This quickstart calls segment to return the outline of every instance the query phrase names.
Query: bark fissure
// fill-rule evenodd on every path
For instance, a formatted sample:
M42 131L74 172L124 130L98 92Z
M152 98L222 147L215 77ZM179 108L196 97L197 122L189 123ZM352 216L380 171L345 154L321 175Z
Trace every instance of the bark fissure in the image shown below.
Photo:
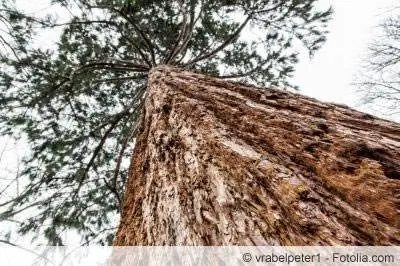
M237 83L232 83L166 66L160 66L150 70L148 90L142 127L135 146L125 196L121 222L115 241L115 245L381 245L400 244L400 124L378 119L343 106L321 102L299 95L271 89L263 89Z

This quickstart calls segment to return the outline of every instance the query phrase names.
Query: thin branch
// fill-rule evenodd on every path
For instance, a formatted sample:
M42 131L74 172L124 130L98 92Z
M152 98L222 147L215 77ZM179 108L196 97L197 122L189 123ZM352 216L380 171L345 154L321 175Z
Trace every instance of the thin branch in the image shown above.
M78 186L75 192L73 197L75 197L79 192L84 180L88 173L90 169L93 165L96 158L100 152L104 145L108 137L113 130L122 119L124 116L128 114L129 110L130 109L127 109L117 114L112 122L110 126L103 135L99 143L95 149L83 173L80 178Z
M183 61L184 56L185 56L187 51L187 47L191 39L192 39L193 33L195 26L199 20L203 11L203 1L201 1L201 5L199 13L196 19L195 16L195 5L192 4L190 14L190 20L188 33L184 39L183 43L182 44L173 55L172 59L173 58L180 54L182 55L181 58L176 61L178 65L182 59Z
M43 200L41 201L35 202L24 207L15 211L6 211L0 214L0 221L7 219L7 217L15 216L15 215L20 213L30 208L40 205L47 202L45 201L47 200ZM14 201L13 199L12 201Z
M46 25L46 22L43 21L34 17L30 16L27 15L21 12L15 10L7 9L3 9L5 8L1 9L0 8L0 12L3 12L12 13L25 19L31 21L44 25Z
M166 64L167 64L170 62L174 55L180 43L186 34L187 28L188 27L187 22L187 17L185 5L184 6L183 2L180 11L181 14L182 12L183 18L182 25L178 35L178 37L173 46L170 50L165 59L163 63Z
M122 205L122 201L120 196L118 192L117 183L117 181L122 161L123 156L125 151L128 146L128 142L133 138L137 131L139 127L139 123L137 122L141 119L141 114L138 114L137 119L134 119L136 120L132 122L132 125L128 132L127 136L123 140L121 148L118 155L117 162L111 184L109 184L106 180L106 185L113 191L116 196L119 203L120 212L121 211ZM143 103L136 108L140 113L142 109L141 107Z
M150 69L149 68L143 65L135 63L128 61L115 59L112 59L108 60L94 60L89 62L84 65L81 66L77 69L72 72L72 77L77 74L86 70L91 69L109 69L126 71L141 72L146 72Z
M149 69L150 68L152 67L152 63L151 62L147 57L140 47L130 38L127 37L121 34L121 36L129 42L138 52L143 61L145 62Z
M90 20L86 21L74 21L62 23L50 23L45 26L50 28L59 27L71 25L77 25L96 24L105 24L114 26L118 26L118 24L112 21L106 20Z
M264 60L256 65L257 66L253 68L248 71L242 73L238 73L227 75L217 76L220 78L225 79L236 78L240 78L252 75L254 73L257 71L262 70L262 67L271 60L268 58Z
M256 11L253 11L253 14L261 14L270 12L276 10L278 8L282 7L285 3L285 1L280 1L278 4L270 8Z
M11 203L19 202L25 197L32 193L32 192L34 189L38 189L43 183L42 179L41 181L40 179L38 182L34 184L29 186L22 195L17 196L12 199L9 200L4 202L0 203L0 207L5 207L5 206L10 204ZM35 186L38 186L38 188L35 188ZM1 217L1 213L0 215Z
M154 49L158 48L154 46L150 40L146 35L134 21L133 19L132 19L125 13L121 10L109 5L89 5L89 8L108 9L120 15L121 16L128 22L132 25L134 29L139 35L146 44L147 48L148 48L151 58L152 66L156 65L155 54Z
M400 88L397 88L389 84L391 84L390 82L386 82L368 81L364 81L366 82L362 82L358 83L358 85L363 86L373 87L380 86L388 89L391 90L395 91L396 95L398 92L400 95ZM400 85L400 84L396 84L399 85Z
M54 27L70 25L89 24L104 24L108 25L113 26L115 27L117 31L120 31L120 25L117 23L113 21L105 20L92 20L88 21L77 21L62 23L54 24L50 24L46 26L49 27ZM147 64L148 68L151 68L151 63L145 55L144 53L136 43L129 38L122 34L120 35L131 44L138 52L145 63Z
M151 58L152 64L152 66L156 65L155 54L154 50L154 46L150 40L133 20L128 16L121 10L113 8L111 9L117 12L124 18L133 26L135 30L141 37L145 42L149 50Z
M18 57L17 53L10 43L1 36L0 37L0 41L3 43L4 47L8 47L14 55L18 62L19 60L20 62L19 55Z
M129 80L133 80L146 78L148 75L146 74L142 74L144 75L139 75L123 77L109 78L101 79L92 81L94 82L92 83L96 83L109 82L114 81Z
M0 243L2 243L18 248L30 253L31 253L43 259L52 264L54 264L54 262L53 262L47 258L45 256L34 251L23 247L9 241L2 239L0 239Z
M204 55L200 56L197 57L185 64L184 63L184 67L190 67L197 63L197 62L201 61L205 59L209 59L216 55L217 53L221 51L227 46L232 43L233 40L237 37L247 24L253 16L249 15L248 15L244 22L236 29L234 33L229 36L222 44L212 51Z

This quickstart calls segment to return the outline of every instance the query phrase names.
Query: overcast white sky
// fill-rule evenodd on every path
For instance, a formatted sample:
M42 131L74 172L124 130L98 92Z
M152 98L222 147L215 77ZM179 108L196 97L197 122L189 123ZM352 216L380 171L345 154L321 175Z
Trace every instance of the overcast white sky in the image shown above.
M354 79L355 74L360 70L359 66L363 57L365 55L367 46L377 34L376 29L377 24L381 21L383 14L399 0L321 0L323 5L327 5L331 4L334 8L335 13L329 27L330 32L327 41L321 50L320 49L311 60L305 55L297 66L294 81L300 88L300 93L325 101L340 103L365 111L370 111L357 105L359 98L351 84ZM0 179L4 177L14 178L15 175L10 175L16 168L21 157L26 151L26 147L22 141L16 144L8 138L0 137ZM43 7L36 6L36 2L32 0L19 0L31 4L35 2L36 10L42 9ZM3 180L0 180L0 192L3 187Z

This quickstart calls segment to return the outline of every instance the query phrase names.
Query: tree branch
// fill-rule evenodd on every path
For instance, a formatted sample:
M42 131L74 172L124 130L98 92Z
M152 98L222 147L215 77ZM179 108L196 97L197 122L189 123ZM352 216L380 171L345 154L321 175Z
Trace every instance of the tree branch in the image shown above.
M147 76L147 74L145 74L141 75L132 76L124 77L108 78L96 80L92 81L95 83L108 82L113 81L128 80L132 80L146 78Z
M116 22L108 20L92 20L88 21L75 21L63 23L53 24L49 24L46 26L51 28L54 27L70 25L89 24L104 24L116 27L116 31L120 31L119 25ZM151 68L151 63L145 55L144 53L136 43L129 38L127 37L123 34L120 35L131 44L139 53L144 62L147 64L148 68Z
M181 14L182 12L183 18L182 25L180 30L178 36L177 40L176 40L174 45L167 55L163 62L164 64L168 64L170 62L174 55L178 47L184 36L186 36L187 26L188 28L187 22L187 18L186 9L182 3L182 5L180 11Z
M236 29L234 33L229 36L222 44L212 51L204 55L200 56L197 57L185 64L184 63L184 67L190 67L202 60L211 58L221 51L233 41L240 33L250 20L252 16L248 15L244 22Z
M23 247L11 242L6 240L0 239L0 243L3 243L11 246L16 247L25 251L33 254L40 258L41 258L52 264L53 264L53 261L50 260L43 255L38 253L34 251Z
M147 57L140 47L132 40L129 38L121 34L121 36L129 42L138 52L140 56L146 64L148 67L149 68L153 67L152 66L152 64Z
M155 56L154 49L156 49L159 51L158 47L153 45L150 40L146 35L134 21L125 13L121 10L116 8L113 6L105 4L103 5L96 5L86 4L87 8L92 9L107 9L112 11L118 14L133 26L134 30L138 33L141 38L145 43L147 47L151 57L151 63L150 68L155 65L156 65L156 61Z
M18 57L17 53L10 43L1 36L0 37L0 41L6 49L6 47L8 47L14 55L18 62L19 60L20 62L19 55Z
M94 161L100 152L106 141L108 137L113 130L122 119L124 116L128 114L129 110L130 109L127 109L117 114L114 119L111 123L109 127L103 135L99 143L95 149L84 171L80 177L79 183L77 188L74 194L73 198L78 194L85 178L87 175L90 169L94 163Z
M118 155L117 162L111 184L109 184L106 180L106 184L116 196L119 203L119 208L121 213L122 204L122 201L120 196L118 192L117 183L117 181L124 153L128 145L129 140L131 140L136 133L139 127L139 125L138 121L140 120L141 114L139 113L136 118L132 123L127 135L124 139L122 143L122 145ZM135 109L140 112L141 112L141 107L139 107L143 104L141 104Z
M189 32L184 39L183 43L182 44L177 50L174 54L172 58L175 58L177 55L182 54L181 58L175 62L178 64L183 59L186 53L188 44L192 38L194 28L200 18L203 11L203 1L201 1L201 5L199 13L196 19L195 16L195 6L192 1L190 16L190 22L189 26L190 30L187 32Z
M250 70L243 73L239 73L227 75L219 76L217 77L224 79L236 78L240 78L244 77L249 76L259 70L261 70L264 65L270 61L270 58L268 58L257 64L257 66L251 69Z
M124 18L133 26L135 30L141 37L145 42L149 50L151 58L152 64L152 66L156 65L156 61L155 57L154 46L150 40L136 24L132 19L123 12L120 10L113 8L113 10L117 12Z
M94 60L90 61L86 64L81 66L73 72L73 76L74 75L88 69L111 69L128 71L139 72L146 72L150 69L148 67L140 64L138 64L128 61L116 59L110 59L108 60Z

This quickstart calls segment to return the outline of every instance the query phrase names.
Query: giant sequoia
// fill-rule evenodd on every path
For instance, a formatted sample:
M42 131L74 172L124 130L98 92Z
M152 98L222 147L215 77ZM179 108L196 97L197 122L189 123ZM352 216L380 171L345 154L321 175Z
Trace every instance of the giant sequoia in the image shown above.
M53 0L53 10L62 10L63 19L58 21L53 17L38 17L15 8L12 1L0 1L0 27L6 31L0 37L0 87L0 135L23 135L31 147L31 153L25 158L17 181L24 185L13 198L0 198L0 221L17 221L19 232L43 234L50 245L64 245L63 232L73 229L82 236L82 243L112 243L115 232L115 214L122 209L122 219L114 243L118 245L191 244L294 244L298 245L341 244L399 244L399 125L340 106L322 103L299 95L224 81L234 79L267 87L293 87L289 80L297 61L300 45L312 55L325 40L326 26L332 10L317 8L316 0L255 0L233 1L207 0ZM52 47L44 47L34 42L44 30L60 29L59 37ZM135 141L128 182L128 162Z
M52 245L64 244L63 232L73 230L82 236L82 243L111 243L115 232L115 219L121 206L131 151L147 93L147 80L149 70L160 64L168 64L216 76L282 88L295 87L289 81L302 49L312 54L322 45L325 39L327 23L331 15L331 8L319 8L316 0L245 0L241 1L195 0L53 0L49 6L30 12L13 5L14 1L0 0L0 27L2 31L0 38L0 135L22 135L31 149L21 165L18 180L12 179L0 199L0 221L15 221L20 233L33 233L42 236ZM22 184L17 194L10 190L16 183Z
M400 245L400 125L359 112L343 106L320 102L304 96L271 89L262 89L238 83L233 83L167 66L158 66L150 72L143 119L132 159L120 225L114 244L119 245L308 245Z

